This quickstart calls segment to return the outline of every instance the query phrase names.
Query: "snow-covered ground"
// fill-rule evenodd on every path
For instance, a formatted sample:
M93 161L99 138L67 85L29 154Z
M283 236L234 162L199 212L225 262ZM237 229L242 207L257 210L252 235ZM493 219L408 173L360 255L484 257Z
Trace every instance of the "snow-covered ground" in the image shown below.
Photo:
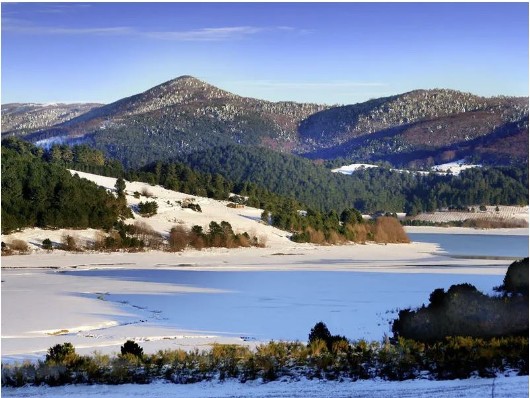
M352 164L339 167L341 168L332 169L332 172L337 173L345 174L346 175L350 175L354 173L355 171L367 169L371 168L375 168L379 167L379 166L371 164L365 164L359 163L357 164Z
M450 172L454 175L458 175L463 171L471 168L482 167L481 165L467 164L463 160L456 161L437 165L432 167L431 170L442 173Z
M151 218L136 217L166 235L174 224L207 226L211 220L230 222L236 231L247 231L267 241L266 248L188 250L178 253L157 252L131 253L69 253L57 250L49 253L39 247L44 238L59 242L63 233L72 233L86 241L94 240L95 231L62 231L31 229L1 238L7 241L14 238L27 240L33 249L32 254L2 257L2 362L42 358L50 346L68 341L73 343L78 353L87 354L95 351L114 353L128 339L137 340L147 353L166 348L208 348L212 342L234 343L252 345L271 339L305 339L310 328L318 321L326 321L332 332L353 338L381 339L389 330L388 322L394 318L396 309L424 304L433 288L446 288L455 283L470 282L486 292L501 283L509 261L480 259L466 260L443 256L436 244L422 243L395 245L365 245L319 246L291 243L286 233L259 222L260 210L249 208L227 208L226 203L204 198L193 198L202 208L202 214L182 208L176 203L191 196L140 183L127 183L128 202L133 205L146 198L136 199L131 195L136 191L149 190L159 205L159 213ZM493 380L478 379L452 382L403 382L320 383L316 382L253 384L224 383L183 386L160 383L148 386L69 386L57 388L41 388L3 389L4 396L102 396L111 397L134 396L263 396L338 396L490 396ZM496 379L495 396L525 396L528 378ZM78 173L110 189L114 188L115 179ZM443 229L444 233L458 230Z
M436 381L420 380L396 382L374 381L336 382L313 380L304 380L296 382L285 382L277 381L264 384L258 381L241 384L236 381L220 382L206 382L186 385L158 382L147 385L123 385L115 386L107 385L48 387L27 387L15 389L10 388L2 389L2 396L15 398L40 397L60 398L67 397L90 398L102 397L107 398L125 398L134 397L151 398L158 397L219 398L253 397L258 398L310 398L323 397L346 398L452 398L462 397L471 398L523 398L528 397L528 376L498 377L494 379L477 379Z
M435 172L439 174L444 174L451 173L454 175L458 175L464 170L472 168L481 167L480 165L467 164L462 160L451 162L449 163L441 164L434 166L428 171L414 171L415 173L422 174L427 174L430 172ZM347 175L351 175L356 171L370 168L379 167L379 166L371 164L359 163L354 164L346 165L331 170L332 172L339 173ZM392 169L392 170L403 173L404 172L411 172L410 170L398 169Z
M486 210L481 211L479 205L475 206L469 206L470 208L474 208L475 212L449 211L438 211L430 213L422 213L413 218L416 220L440 223L455 221L462 221L470 219L490 219L508 221L518 223L526 223L528 226L529 216L529 206L485 206Z

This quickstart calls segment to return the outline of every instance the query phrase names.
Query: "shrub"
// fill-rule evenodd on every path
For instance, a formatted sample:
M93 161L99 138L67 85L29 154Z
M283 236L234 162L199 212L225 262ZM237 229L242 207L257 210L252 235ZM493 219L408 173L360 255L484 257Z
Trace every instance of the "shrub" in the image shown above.
M171 229L168 240L169 246L169 251L180 251L184 250L191 241L190 237L190 233L183 228L185 227L180 226L176 226Z
M529 292L529 258L527 257L521 260L513 262L508 268L503 282L503 285L498 288L498 290L503 291L507 293L515 293L522 294L528 296Z
M396 218L392 217L388 217L380 217L376 220L373 233L375 242L380 243L410 243L410 240L407 235L402 226Z
M61 249L67 251L79 251L81 250L79 246L78 239L77 237L70 235L67 234L62 236Z
M147 239L157 233L150 225L143 221L136 221L133 225L128 227L128 232L143 240L149 240Z
M30 251L28 244L24 241L20 239L13 239L8 245L8 246L11 250L16 251L20 253L26 253Z
M128 354L141 358L143 357L143 348L142 348L135 342L131 340L127 340L121 348L121 354L122 356L126 356Z
M142 189L140 193L147 198L150 198L154 195L145 187L143 188Z
M48 362L53 362L57 364L63 364L72 363L78 357L72 344L68 342L62 344L58 344L48 349L45 361Z
M156 214L158 209L158 204L154 201L147 201L145 202L141 202L138 204L138 208L139 214L145 217L150 217Z
M47 238L42 241L42 248L45 250L52 250L53 248L52 241L48 238Z
M6 243L2 241L1 244L1 251L2 255L8 255L12 254L12 251Z
M313 343L312 342L319 339L327 342L327 341L331 339L331 334L329 330L326 325L322 322L318 322L311 330L309 334L308 339L309 343Z

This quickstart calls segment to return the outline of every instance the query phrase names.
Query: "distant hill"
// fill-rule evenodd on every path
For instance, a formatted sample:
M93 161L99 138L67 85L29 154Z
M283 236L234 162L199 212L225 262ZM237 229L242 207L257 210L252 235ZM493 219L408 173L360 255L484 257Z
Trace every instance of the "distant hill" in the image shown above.
M20 136L46 128L67 121L98 107L103 104L87 103L65 104L61 103L45 104L21 103L2 104L1 111L1 115L2 135L16 135Z
M235 95L190 76L182 76L141 93L89 111L46 128L37 128L26 138L31 141L45 143L49 139L65 142L85 142L121 160L127 166L137 167L158 160L166 160L216 146L235 144L262 147L315 159L354 161L361 162L387 161L395 165L417 167L466 158L479 162L501 165L528 162L528 98L500 97L486 98L451 90L420 90L352 105L334 106L288 102L271 102ZM12 126L13 131L22 131L18 126Z

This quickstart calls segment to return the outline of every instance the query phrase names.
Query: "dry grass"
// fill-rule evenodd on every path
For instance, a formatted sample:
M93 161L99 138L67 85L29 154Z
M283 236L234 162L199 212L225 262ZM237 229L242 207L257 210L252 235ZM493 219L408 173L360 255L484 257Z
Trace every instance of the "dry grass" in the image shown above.
M13 251L21 253L27 253L31 250L30 249L28 245L24 240L18 239L12 239L8 244L8 248Z
M64 234L61 240L61 244L60 248L63 250L68 251L82 251L81 247L79 245L79 240L77 236L70 235L68 234Z
M134 223L132 230L132 234L137 238L143 241L145 245L152 249L159 249L163 244L163 238L161 234L156 231L150 226L146 222L138 221Z
M528 221L521 219L511 219L499 218L491 217L493 218L475 219L468 219L463 222L463 226L466 227L482 229L507 228L528 228Z
M179 225L172 228L169 235L168 242L169 246L169 250L174 252L183 250L190 244L191 240L190 232L183 227Z
M191 237L191 239L190 243L193 248L200 251L201 250L205 247L205 242L203 237L199 235L193 233Z
M373 227L373 235L375 243L410 243L410 240L402 226L396 218L390 217L379 217L376 221Z
M326 243L326 239L324 234L323 232L318 230L314 230L314 229L310 227L306 230L309 236L309 241L312 243L321 245Z
M140 194L148 198L150 198L154 195L147 189L149 188L144 187L143 189L142 187Z
M368 239L369 235L369 228L366 224L362 223L364 224L352 224L354 225L349 224L346 226L348 233L348 234L352 236L352 241L356 243L361 243L365 244Z

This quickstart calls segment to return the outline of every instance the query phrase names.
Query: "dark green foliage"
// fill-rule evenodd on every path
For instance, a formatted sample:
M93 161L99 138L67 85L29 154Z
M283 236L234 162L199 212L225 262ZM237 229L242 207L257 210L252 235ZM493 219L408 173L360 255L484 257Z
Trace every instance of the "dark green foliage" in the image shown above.
M67 342L62 344L58 344L48 349L46 357L46 362L52 361L58 363L62 363L71 359L76 356L75 349L71 343Z
M53 248L51 240L48 238L47 238L42 241L42 248L46 250L52 250Z
M340 216L340 221L346 224L352 224L361 223L363 220L362 215L357 209L351 208L352 209L347 209L342 212Z
M488 338L502 336L528 336L528 296L506 297L490 297L480 292L473 286L469 284L452 285L446 293L443 289L437 289L432 292L429 299L429 305L416 310L404 309L399 312L399 317L394 322L392 328L394 335L421 341L439 341L449 336L470 336L480 338Z
M313 343L312 342L317 340L318 339L322 340L327 341L331 338L331 334L329 330L326 325L322 322L318 322L311 330L309 335L308 338L309 343Z
M156 214L158 209L158 204L154 201L147 201L145 202L141 202L138 204L138 208L139 214L145 217L150 217Z
M110 228L120 214L120 206L115 197L93 183L80 178L76 175L72 176L64 167L57 164L45 162L42 158L41 150L27 143L14 139L2 140L2 232L6 233L23 227L92 228Z
M498 290L506 293L519 294L526 296L528 296L529 292L529 258L527 257L525 258L514 262L509 266L507 271L502 285L498 289Z
M27 384L40 385L45 384L53 386L75 383L98 384L146 383L163 380L181 384L218 380L234 379L244 382L260 378L264 381L309 378L307 379L350 380L369 379L400 380L424 378L426 374L435 379L467 378L477 374L482 377L494 377L500 373L518 371L520 375L528 375L528 336L485 339L466 337L450 337L437 342L427 343L400 338L393 342L380 343L376 342L338 340L329 351L322 340L317 339L314 344L307 346L297 342L271 342L257 346L254 351L245 346L214 344L210 350L200 351L164 350L151 355L145 355L135 348L133 352L126 350L120 355L112 358L99 354L81 357L59 345L48 350L59 353L53 358L36 364L28 363L2 366L2 387L19 387Z
M332 351L334 343L342 341L348 344L348 340L343 336L336 335L332 335L326 325L322 322L318 322L311 330L308 339L309 345L319 340L325 341L328 351Z
M118 197L122 197L125 196L125 191L126 185L124 180L122 177L118 177L116 181L115 186Z
M121 354L123 356L128 354L141 358L143 357L143 348L141 347L135 342L131 340L127 340L120 348Z
M349 176L331 173L329 169L305 159L265 149L231 145L223 147L216 147L180 156L181 161L198 170L209 173L222 173L223 177L234 181L251 182L277 194L294 198L312 208L322 211L334 210L338 212L353 207L364 213L379 211L390 212L406 212L412 215L419 212L432 211L438 208L459 207L481 203L486 205L507 204L515 205L528 204L528 168L524 166L502 167L487 167L464 170L459 176L434 174L424 175L412 173L401 173L383 167L360 170Z

